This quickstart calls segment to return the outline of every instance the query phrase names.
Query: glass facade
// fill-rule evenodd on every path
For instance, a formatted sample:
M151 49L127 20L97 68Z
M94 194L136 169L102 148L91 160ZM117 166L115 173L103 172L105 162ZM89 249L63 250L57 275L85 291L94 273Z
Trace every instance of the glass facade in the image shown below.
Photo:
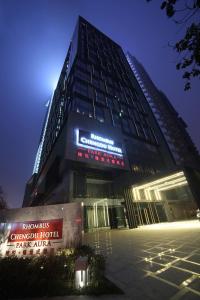
M157 88L142 65L134 56L129 53L127 53L126 57L135 76L151 108L153 113L164 136L168 146L170 150L176 165L183 166L188 166L200 169L200 160L198 152L189 135L186 129L188 127L183 120L179 115L170 102L166 95Z
M79 17L60 76L58 83L48 107L47 115L41 136L37 158L35 172L32 179L28 181L24 199L24 206L44 205L71 202L83 202L85 211L85 228L90 229L94 227L105 227L118 228L126 226L129 222L125 203L124 190L129 186L151 176L174 166L172 158L162 134L143 93L132 72L121 47L81 17ZM160 202L155 204L143 202L140 215L147 216L157 222L156 212L159 213L159 220L164 219ZM101 138L100 142L93 139L94 135Z

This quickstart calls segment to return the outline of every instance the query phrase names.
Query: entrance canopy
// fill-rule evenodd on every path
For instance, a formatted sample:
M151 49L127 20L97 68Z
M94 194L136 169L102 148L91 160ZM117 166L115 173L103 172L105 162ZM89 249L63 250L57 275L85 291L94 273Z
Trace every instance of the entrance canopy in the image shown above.
M138 185L137 186L133 186L132 190L134 199L134 201L147 200L145 201L158 200L158 201L162 200L162 197L161 192L164 191L180 187L185 185L189 185L183 171L182 171L174 173L174 174L162 177L156 180L151 181L147 183Z

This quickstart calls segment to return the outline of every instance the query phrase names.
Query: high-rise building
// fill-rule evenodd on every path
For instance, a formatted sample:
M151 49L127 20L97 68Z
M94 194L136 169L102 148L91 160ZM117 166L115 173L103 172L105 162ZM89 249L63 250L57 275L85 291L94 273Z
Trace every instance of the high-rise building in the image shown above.
M40 140L34 167L34 172L26 187L23 206L30 206L82 201L84 208L84 228L103 227L109 226L113 228L127 226L127 222L126 205L125 188L153 175L157 176L162 172L173 169L174 161L170 151L148 103L134 75L120 46L81 17L79 17L56 88L49 104ZM145 212L153 215L162 215L163 211L155 209Z
M163 134L171 152L174 159L176 165L183 166L188 166L200 169L200 158L197 150L188 133L186 129L187 125L179 115L172 105L169 100L164 93L157 88L151 79L143 66L134 56L129 53L126 54L127 59L136 78L149 104L156 119Z

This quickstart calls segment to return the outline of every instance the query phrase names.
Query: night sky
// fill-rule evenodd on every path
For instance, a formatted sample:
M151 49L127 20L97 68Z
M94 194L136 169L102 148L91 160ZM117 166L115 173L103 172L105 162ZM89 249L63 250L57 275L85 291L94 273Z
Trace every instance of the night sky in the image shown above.
M144 66L157 86L166 93L172 103L189 126L189 132L197 146L200 150L199 123L200 102L199 95L199 80L193 83L191 92L183 92L184 84L180 72L176 71L175 67L178 57L168 45L168 41L175 41L183 32L159 9L161 1L155 0L148 4L145 0L138 1L134 0L57 0L52 1L42 0L0 0L0 125L0 184L4 189L9 207L21 207L26 182L31 176L45 112L45 105L51 95L58 78L78 16L82 16L122 46L125 50L129 50Z

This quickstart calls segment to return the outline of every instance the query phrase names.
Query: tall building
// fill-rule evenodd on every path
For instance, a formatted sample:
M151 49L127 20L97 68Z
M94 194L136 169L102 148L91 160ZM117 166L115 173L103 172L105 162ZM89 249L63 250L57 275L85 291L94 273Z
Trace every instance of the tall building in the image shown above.
M72 202L82 202L84 209L84 228L89 229L95 227L109 227L114 228L127 226L127 222L131 223L128 218L126 202L125 189L145 178L173 169L174 161L170 151L148 103L134 75L120 46L84 19L79 17L56 88L49 104L38 148L33 174L26 186L23 206L33 206ZM157 203L152 210L146 211L149 214L162 217L164 209L157 209Z
M166 95L157 88L142 65L134 56L129 53L126 54L127 59L136 78L149 104L156 119L163 134L171 152L175 162L179 166L188 166L200 169L200 158L198 152L187 131L187 125L179 115L170 102Z

